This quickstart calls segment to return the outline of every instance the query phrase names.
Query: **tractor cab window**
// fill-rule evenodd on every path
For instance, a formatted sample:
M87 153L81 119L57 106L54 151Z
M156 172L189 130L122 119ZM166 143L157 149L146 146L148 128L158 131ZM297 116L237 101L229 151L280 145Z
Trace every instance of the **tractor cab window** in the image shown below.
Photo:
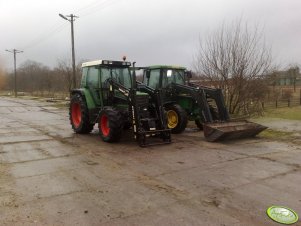
M131 75L129 69L130 68L111 68L112 78L116 80L117 82L121 84L127 88L131 88Z
M111 77L110 73L110 69L108 68L101 68L101 83L104 84L104 83L107 79Z
M148 86L154 89L155 89L159 88L160 74L160 69L155 69L150 71L150 76L148 82Z
M174 76L175 74L174 78L174 82L178 84L184 85L185 83L184 75L184 71L180 70L174 70Z
M85 87L86 83L87 76L88 72L88 67L83 67L82 70L82 76L81 83L81 87Z
M87 86L89 87L93 87L95 88L99 87L99 69L98 69L94 67L90 67L88 70L87 82Z
M184 71L180 70L170 69L166 69L168 70L163 70L163 74L162 87L165 87L172 83L182 84L183 85L185 84L184 75Z

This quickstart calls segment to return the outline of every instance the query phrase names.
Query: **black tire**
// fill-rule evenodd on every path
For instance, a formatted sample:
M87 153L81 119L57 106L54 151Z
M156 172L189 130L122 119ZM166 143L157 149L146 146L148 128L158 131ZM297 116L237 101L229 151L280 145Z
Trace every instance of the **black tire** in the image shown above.
M81 95L77 93L71 96L69 111L69 119L73 129L75 133L84 134L90 133L93 130L94 124L91 124L89 118L89 111L86 102L85 98Z
M121 137L122 132L123 128L123 118L120 112L117 110L113 108L109 107L103 109L100 113L98 126L100 135L103 141L108 142L117 142Z
M172 104L174 105L169 105L165 108L167 112L167 122L168 128L170 128L172 133L177 134L183 132L185 129L188 121L186 112L181 106L177 104ZM170 122L171 118L170 116L171 112L174 114L176 114L177 120L171 121Z

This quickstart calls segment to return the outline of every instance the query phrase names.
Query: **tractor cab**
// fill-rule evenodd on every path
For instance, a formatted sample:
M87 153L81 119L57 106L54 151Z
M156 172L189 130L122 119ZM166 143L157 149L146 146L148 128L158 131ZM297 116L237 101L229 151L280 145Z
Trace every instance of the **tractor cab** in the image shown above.
M143 83L152 88L155 89L168 87L171 83L182 84L180 85L185 85L187 82L188 72L187 74L186 68L182 67L170 66L163 66L157 65L159 66L151 66L146 68L143 73Z
M96 109L100 107L108 104L109 98L109 89L108 80L113 80L128 89L132 88L133 81L132 76L130 70L131 63L129 62L114 61L104 60L99 60L87 62L82 64L82 76L80 88L85 89L90 94L91 98L89 101L88 105L92 106ZM122 100L126 101L125 96L118 90L114 90L116 99L111 101L118 103L123 102Z
M151 92L149 93L141 91L137 91L136 75L130 62L122 61L100 60L86 62L82 64L82 76L80 88L71 91L70 115L70 119L73 130L78 133L89 133L93 128L94 124L98 123L100 135L105 142L114 142L120 139L123 129L127 129L132 128L134 133L134 138L138 141L141 146L147 146L146 137L154 135L157 135L163 139L163 143L170 143L170 131L165 127L164 113L161 106L161 96Z

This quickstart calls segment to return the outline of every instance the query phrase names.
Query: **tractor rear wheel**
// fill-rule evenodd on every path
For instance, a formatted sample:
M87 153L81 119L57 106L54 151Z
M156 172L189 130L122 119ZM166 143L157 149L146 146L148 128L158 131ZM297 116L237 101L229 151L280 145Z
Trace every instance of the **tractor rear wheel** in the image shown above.
M121 113L117 110L113 108L109 107L104 109L100 112L99 122L98 124L99 128L99 132L103 141L108 142L117 142L121 137L122 132L123 128L123 119Z
M73 95L72 96L70 101L69 116L70 122L74 131L77 133L81 134L85 134L90 133L93 129L94 124L91 124L89 118L89 113L86 102L85 98L81 95L77 93Z
M187 118L187 114L185 110L179 105L177 104L172 104L174 105L170 105L166 106L167 116L167 120L168 128L170 128L172 133L176 133L174 134L180 133L184 131L186 127L188 119Z

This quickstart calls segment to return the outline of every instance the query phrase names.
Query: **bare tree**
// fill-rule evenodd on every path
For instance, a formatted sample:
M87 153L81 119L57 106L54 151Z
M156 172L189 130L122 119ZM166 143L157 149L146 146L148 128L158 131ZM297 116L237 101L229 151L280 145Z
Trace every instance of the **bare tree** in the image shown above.
M72 68L69 62L70 61L64 60L58 60L58 64L56 68L54 69L58 77L59 77L61 81L64 85L64 91L70 91L72 87Z
M230 113L235 114L248 111L249 106L259 101L264 97L264 93L269 90L262 80L271 68L271 57L270 50L266 45L263 35L263 31L257 27L251 28L248 23L244 23L240 20L228 25L224 24L218 29L199 41L199 48L194 60L194 66L197 73L208 82L215 86L224 90L226 102Z
M4 89L6 86L6 78L5 71L1 68L1 64L0 66L0 90Z
M50 73L50 68L40 63L34 61L28 60L23 63L18 69L18 77L17 81L18 85L20 91L33 93L34 92L40 92L43 96L45 91L50 92L52 86L51 82L51 78L48 76Z

